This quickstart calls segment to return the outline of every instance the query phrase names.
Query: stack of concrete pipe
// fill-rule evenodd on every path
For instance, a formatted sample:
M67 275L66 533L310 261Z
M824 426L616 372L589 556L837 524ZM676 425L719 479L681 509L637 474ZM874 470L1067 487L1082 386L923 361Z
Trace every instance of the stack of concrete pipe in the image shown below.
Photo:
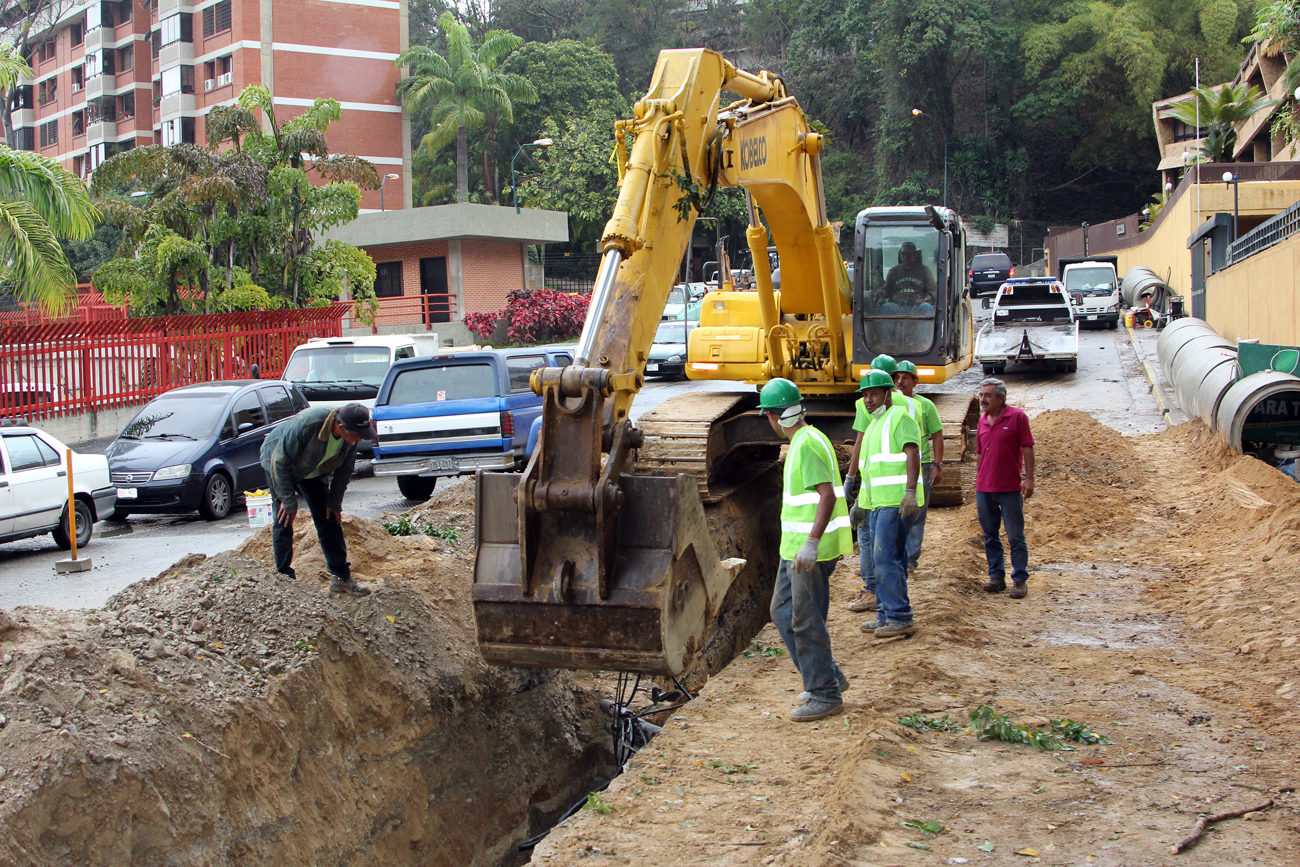
M1222 338L1203 319L1183 318L1170 323L1157 339L1157 356L1167 381L1172 383L1178 403L1188 418L1199 418L1238 452L1244 451L1243 434L1248 415L1263 401L1282 399L1300 402L1300 377L1276 371L1263 371L1241 378L1236 347Z
M1214 430L1216 423L1216 413L1223 394L1237 379L1236 348L1222 338L1203 319L1181 318L1170 323L1162 332L1157 341L1157 356L1167 381L1172 384L1177 402L1188 418L1200 418Z
M1174 294L1170 287L1149 268L1142 266L1137 266L1129 270L1122 279L1121 292L1123 303L1130 308L1146 306L1141 300L1143 295L1151 295L1150 308L1163 313L1167 311L1169 297Z

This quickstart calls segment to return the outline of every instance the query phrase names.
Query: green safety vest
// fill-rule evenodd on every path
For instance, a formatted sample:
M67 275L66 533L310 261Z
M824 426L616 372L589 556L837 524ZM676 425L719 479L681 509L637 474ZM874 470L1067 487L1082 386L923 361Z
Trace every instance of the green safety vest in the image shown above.
M881 418L873 418L870 425L863 435L863 442L859 454L860 477L864 488L870 487L868 508L893 507L900 506L906 490L907 472L906 455L903 447L908 444L920 445L919 428L905 407L895 402ZM916 492L918 508L924 505L924 487L918 483Z
M830 560L853 553L853 544L850 521L844 498L843 486L834 449L826 435L810 425L797 430L790 442L783 470L783 496L781 516L780 558L791 561L807 540L813 528L820 499L815 485L828 481L834 487L835 505L818 547L818 561Z
M915 395L909 398L896 389L892 394L895 402L901 400L906 401L909 414L917 424L920 437L920 459L922 464L932 462L932 449L930 441L930 435L939 431L933 430L927 431L926 417L927 403L937 420L937 410L932 401L921 395ZM941 425L938 430L942 430Z

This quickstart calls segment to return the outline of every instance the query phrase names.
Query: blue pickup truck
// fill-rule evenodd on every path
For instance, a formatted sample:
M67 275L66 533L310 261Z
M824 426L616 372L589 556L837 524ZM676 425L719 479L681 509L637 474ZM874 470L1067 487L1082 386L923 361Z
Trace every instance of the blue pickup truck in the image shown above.
M380 387L372 413L375 432L373 469L376 476L395 476L401 493L410 500L425 500L433 493L437 478L471 473L479 469L507 471L521 467L525 458L528 435L534 419L541 415L541 399L530 390L531 372L544 366L564 367L572 363L572 348L566 345L511 349L467 351L406 359L393 363Z

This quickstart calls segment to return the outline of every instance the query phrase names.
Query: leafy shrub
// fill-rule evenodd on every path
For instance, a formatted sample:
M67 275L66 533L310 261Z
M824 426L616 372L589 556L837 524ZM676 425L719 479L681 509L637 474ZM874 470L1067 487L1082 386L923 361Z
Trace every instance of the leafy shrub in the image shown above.
M535 291L516 290L509 293L507 307L502 311L495 313L470 313L464 319L464 325L486 342L496 327L497 320L504 318L507 323L507 335L513 344L532 344L576 338L581 332L590 298L590 294L570 294L550 289L540 289Z

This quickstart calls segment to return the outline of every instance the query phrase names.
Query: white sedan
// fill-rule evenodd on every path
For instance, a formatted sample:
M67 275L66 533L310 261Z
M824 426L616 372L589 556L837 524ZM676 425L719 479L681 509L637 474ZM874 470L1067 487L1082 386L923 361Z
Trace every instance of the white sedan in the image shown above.
M51 533L56 544L66 550L72 545L68 525L68 488L66 446L44 431L6 419L0 422L0 543ZM93 523L113 515L117 490L111 485L107 458L102 455L73 453L72 462L76 523L76 542L79 547L91 541Z

